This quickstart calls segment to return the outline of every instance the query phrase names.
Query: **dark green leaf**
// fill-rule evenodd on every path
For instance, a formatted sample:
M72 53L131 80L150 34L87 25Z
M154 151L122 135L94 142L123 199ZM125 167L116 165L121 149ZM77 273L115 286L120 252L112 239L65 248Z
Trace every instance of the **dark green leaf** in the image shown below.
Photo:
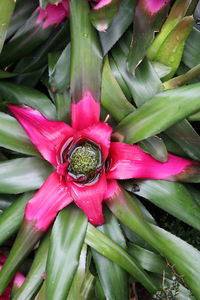
M200 230L200 207L196 203L191 195L184 185L180 183L155 180L140 180L142 181L135 181L139 188L139 192L135 192L136 194L141 196L149 200L156 205L176 217L188 224Z
M25 86L19 85L9 82L5 81L1 81L0 84L0 92L2 97L7 103L18 104L25 104L37 109L49 119L55 119L55 115L56 113L55 108L53 104L46 95L35 89L29 88Z
M133 15L136 2L136 0L122 0L118 14L115 16L111 24L106 32L101 32L100 34L100 38L103 50L103 54L106 55L108 52L124 33L128 28L132 22L133 20Z
M183 56L183 60L184 64L190 68L195 67L200 61L200 50L199 52L200 44L200 32L197 28L193 27L192 31L190 34L185 46Z
M54 56L54 54L49 54L49 81L51 88L58 92L62 92L68 89L69 87L70 76L69 72L70 64L70 44L68 44L68 45L63 51L60 56L54 64L52 55Z
M180 121L182 122L177 123L171 127L166 130L165 133L180 146L187 155L194 160L200 160L200 137L187 120Z

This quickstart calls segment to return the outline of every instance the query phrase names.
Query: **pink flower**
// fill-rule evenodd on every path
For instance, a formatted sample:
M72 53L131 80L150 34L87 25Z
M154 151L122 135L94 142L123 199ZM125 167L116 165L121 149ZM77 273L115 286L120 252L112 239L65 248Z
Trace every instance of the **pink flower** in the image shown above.
M43 23L42 28L43 26L43 30L51 25L58 25L65 19L69 17L69 13L68 0L62 0L62 1L56 4L52 4L48 3L45 10L40 7L39 7L36 9L40 12L39 13L36 23L37 24Z
M169 154L169 158L166 163L162 163L156 160L148 154L144 152L136 145L129 145L117 142L111 142L112 129L107 123L99 121L100 109L100 105L94 99L91 93L87 92L83 98L76 104L72 104L72 127L62 122L58 122L47 120L41 113L36 110L26 106L21 107L13 106L8 106L42 156L55 167L55 171L49 176L40 189L28 203L25 212L25 220L33 223L35 227L39 230L45 231L53 220L59 211L73 201L83 210L92 224L97 225L102 224L104 221L102 210L102 201L114 194L117 188L116 179L142 178L168 180L183 180L194 173L194 170L199 169L199 165L195 162Z
M23 283L25 279L25 278L21 273L17 272L13 280L5 290L0 296L0 300L8 300L10 299L10 295L12 290L12 287L15 286L20 287ZM2 268L2 266L6 260L6 257L2 254L0 252L0 271Z
M137 5L140 6L140 5L145 7L147 11L149 11L151 14L155 14L170 2L172 0L139 0Z

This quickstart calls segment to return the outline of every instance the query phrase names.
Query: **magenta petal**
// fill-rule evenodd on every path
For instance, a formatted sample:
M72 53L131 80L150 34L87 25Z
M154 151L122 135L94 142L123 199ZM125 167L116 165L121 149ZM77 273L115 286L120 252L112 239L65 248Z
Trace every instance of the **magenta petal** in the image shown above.
M102 0L97 2L100 2L96 5L95 6L93 9L97 10L107 5L113 1L111 0Z
M186 168L194 163L186 159L181 158L171 154L168 155L168 160L166 163L162 163L156 160L151 156L141 150L138 146L134 145L128 145L123 143L119 143L111 143L110 149L110 153L111 161L110 167L107 173L107 178L114 179L121 179L140 178L149 179L168 180L172 179L173 181L173 176L178 175L183 172Z
M74 131L72 128L63 122L51 121L47 119L38 111L27 106L20 107L16 106L8 105L9 108L28 135L32 142L37 148L45 159L51 163L56 166L57 162L56 156L58 151L62 145L67 139L73 135Z
M100 114L100 104L96 101L94 99L91 93L91 92L88 91L83 98L77 103L73 103L72 106L72 127L75 129L80 130L88 127L95 123L99 122Z
M104 219L102 211L102 202L104 198L105 193L107 189L107 185L106 181L105 174L102 174L98 181L93 184L80 184L73 182L68 182L68 186L72 197L74 201L84 212L87 215L89 222L96 226L96 225L100 225L104 223Z
M19 288L19 286L20 288L25 280L24 274L23 276L20 272L17 272L15 276L13 281L13 285Z
M39 14L36 23L37 24L43 23L42 28L44 29L50 26L51 25L59 25L63 20L69 16L68 2L67 0L63 0L63 1L57 4L47 4L46 9L42 9L41 7L38 8Z
M84 130L78 132L78 134L77 138L83 138L88 139L94 142L98 145L99 145L103 154L104 161L105 161L108 155L109 150L110 146L110 140L112 132L112 128L106 123L102 122L99 122L91 126Z
M116 180L107 180L107 190L104 196L104 201L105 201L110 198L120 190L119 186Z
M156 13L161 9L169 2L172 0L140 0L140 3L145 5L146 6L148 11L152 14L155 14Z
M45 231L54 219L57 213L66 206L73 201L66 186L62 181L62 177L58 175L56 171L50 175L39 190L28 203L26 207L25 214L25 219L28 221L35 221L35 227L39 230Z

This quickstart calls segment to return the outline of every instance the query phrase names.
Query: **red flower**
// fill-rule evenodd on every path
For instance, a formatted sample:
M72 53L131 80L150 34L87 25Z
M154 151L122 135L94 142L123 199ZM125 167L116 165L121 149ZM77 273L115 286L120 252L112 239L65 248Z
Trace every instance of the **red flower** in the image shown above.
M45 159L49 161L55 168L55 170L44 183L40 189L28 203L25 212L25 219L28 221L33 221L37 229L45 231L60 210L73 201L83 210L92 224L97 225L102 224L104 220L102 212L102 201L112 195L117 189L116 179L142 178L168 180L183 180L200 166L195 162L169 154L169 160L165 163L161 163L135 145L129 145L117 142L110 142L112 132L112 128L106 123L99 121L100 109L100 105L93 98L91 93L87 92L84 98L76 104L72 104L72 127L62 122L57 122L48 120L36 110L26 106L21 107L13 106L8 106L26 132L33 143L37 148Z
M17 272L14 278L14 279L0 296L0 300L8 300L10 299L10 295L12 290L12 287L15 286L20 287L23 283L25 279L25 278L21 273ZM2 266L6 260L6 257L2 254L0 252L0 271L2 268Z

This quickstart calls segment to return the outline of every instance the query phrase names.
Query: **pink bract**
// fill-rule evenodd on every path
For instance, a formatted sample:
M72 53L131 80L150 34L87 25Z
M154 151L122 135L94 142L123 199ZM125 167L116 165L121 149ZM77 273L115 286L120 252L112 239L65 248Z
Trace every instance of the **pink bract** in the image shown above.
M56 169L47 179L40 189L28 203L25 212L25 217L26 221L34 222L36 229L45 231L54 219L59 210L70 204L73 201L83 210L92 224L99 225L104 222L102 210L102 201L112 196L117 191L118 187L116 179L127 179L136 178L170 180L175 180L185 173L189 167L199 168L199 165L195 162L169 154L167 163L162 163L156 160L151 156L143 151L136 145L129 145L117 142L111 142L112 129L107 123L99 121L100 109L100 104L94 99L92 94L88 91L82 99L77 103L72 105L72 127L62 122L57 122L48 120L39 112L27 106L20 107L12 106L8 106L24 129L33 143L44 158L54 165ZM101 154L101 164L93 174L93 179L86 180L87 176L85 174L80 180L72 176L70 169L70 153L84 141L91 142Z
M156 13L161 9L168 3L172 0L140 0L141 3L145 5L147 9L151 14L155 14Z
M65 19L69 17L69 13L68 0L63 0L63 1L57 4L47 4L46 9L42 9L41 7L38 8L39 14L36 23L37 24L43 23L42 28L43 26L43 30L51 25L58 25Z

